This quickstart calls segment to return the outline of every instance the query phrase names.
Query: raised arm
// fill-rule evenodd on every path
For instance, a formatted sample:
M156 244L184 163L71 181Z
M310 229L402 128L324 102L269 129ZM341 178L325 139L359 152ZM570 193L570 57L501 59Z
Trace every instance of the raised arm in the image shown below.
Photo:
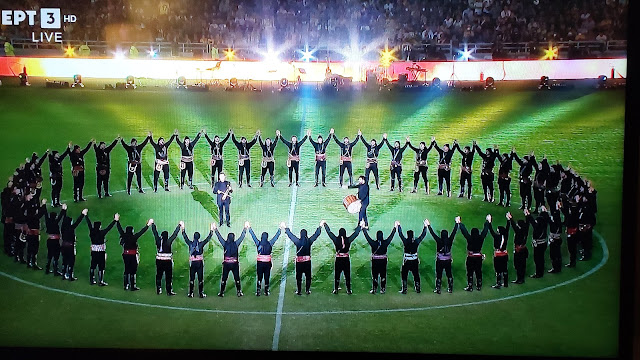
M93 140L89 142L86 147L82 150L81 151L81 155L84 156L90 149L93 144Z
M463 223L460 223L459 226L462 233L465 238L465 239L469 240L470 239L470 235Z
M182 230L182 234L184 241L188 247L189 245L190 247L191 241L189 239L187 234L185 230Z
M371 147L367 142L364 137L365 136L360 136L360 139L365 147L367 148L367 151L371 151Z
M495 232L493 228L492 223L489 223L489 230L492 236L494 237L498 237L499 235L499 234Z
M112 143L108 146L106 147L106 151L110 153L117 144L118 139L114 139Z
M180 231L180 225L178 225L174 231L170 236L168 239L168 240L170 244L175 240L178 235ZM155 226L155 222L153 225Z
M255 245L257 246L259 245L259 241L256 236L252 228L250 226L249 229L249 233L251 236L253 240Z
M116 222L117 221L113 220L111 222L106 228L102 230L102 236L106 236L106 234L108 234L114 226Z
M393 148L388 140L389 139L384 138L386 139L383 139L384 142L387 146L390 151L393 151Z
M220 146L223 147L224 145L230 137L232 133L228 132L224 139L223 138L220 142Z
M238 142L235 136L235 134L231 134L231 138L236 147L239 147L240 146L240 142Z
M300 240L292 233L291 232L289 228L285 228L285 233L293 243L297 246L299 246L300 242Z
M414 147L410 142L407 142L408 145L413 151L418 152L419 150L419 148L418 147Z
M396 231L396 228L394 227L391 232L390 234L384 242L385 244L389 244L393 239L395 235Z
M418 243L418 244L425 238L427 231L427 227L425 226L424 225L422 233L415 239L416 243Z
M201 132L198 132L195 137L194 140L191 141L191 144L194 148L201 137Z
M309 236L309 240L311 244L320 236L321 232L321 228L319 225L318 227L314 234L310 237Z
M281 134L278 138L284 143L287 148L291 149L292 145L292 143L291 142L286 140Z
M152 140L151 136L147 136L144 141L140 144L137 146L139 147L140 151Z
M457 222L454 226L454 227L450 235L450 239L453 243L453 241L455 238L455 236L459 227L459 225Z
M255 137L250 141L247 142L247 149L250 149L257 141L257 137L253 136Z
M398 234L402 242L404 243L406 242L406 238L403 233L402 230L401 225L398 225Z
M273 238L269 241L269 242L272 247L279 238L281 234L281 230L279 227L276 233Z
M327 223L324 223L324 227L327 233L327 234L331 240L336 244L337 238L331 231Z
M430 224L428 227L429 232L436 242L438 242L440 241L440 237L436 234Z
M90 231L91 231L93 226L92 225L91 219L90 221L88 214L86 217L85 215L85 220L87 224Z
M359 226L358 225L352 235L348 238L348 240L350 243L354 241L358 236L361 230L361 227Z
M153 238L157 241L161 239L157 231L157 228L155 223L153 223L151 227L153 236L155 237Z
M369 236L368 231L367 229L363 229L363 231L362 231L366 240L369 244L369 245L373 246L375 245L375 241ZM395 228L394 229L395 231Z
M205 138L211 147L215 144L209 137L208 134L205 133Z
M116 222L116 223L118 231L120 236L124 236L124 234L125 234L123 229L119 221Z
M490 227L491 227L491 223L489 221L485 221L484 227L483 230L480 235L483 240L486 236L488 232Z
M226 241L225 240L220 233L216 227L215 232L215 233L220 244L224 247Z
M142 229L135 234L135 238L138 239L148 230L149 226L147 225L145 225Z
M238 248L244 239L247 231L246 227L245 229L244 227L243 230L240 236L236 241L236 246L238 246Z
M84 214L80 214L80 215L77 219L72 225L72 229L76 229L82 221L85 215Z
M202 243L202 246L206 245L211 239L213 235L213 231L210 231L208 235Z

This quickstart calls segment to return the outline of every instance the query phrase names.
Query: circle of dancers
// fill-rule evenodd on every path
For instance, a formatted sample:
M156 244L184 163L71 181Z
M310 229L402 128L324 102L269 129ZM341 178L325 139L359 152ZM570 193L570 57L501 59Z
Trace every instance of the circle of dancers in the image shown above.
M323 229L335 247L335 280L333 293L339 293L340 278L344 276L347 294L352 294L349 248L362 233L371 249L371 293L386 293L387 249L397 233L403 247L400 293L407 294L408 274L412 274L415 292L421 292L418 253L419 244L429 235L436 242L434 293L441 294L443 271L447 277L447 292L453 292L452 259L451 249L458 229L466 241L467 291L482 290L482 263L487 256L481 251L486 237L493 238L493 259L496 281L492 287L497 289L509 286L507 245L513 231L513 262L516 274L513 284L524 284L530 243L536 270L531 279L544 276L547 247L551 264L550 273L559 273L562 268L562 241L565 234L569 256L567 267L575 267L577 259L588 261L592 257L593 231L596 221L596 190L572 168L565 168L558 162L551 165L545 157L538 162L533 152L521 157L514 150L501 154L496 146L482 151L476 142L462 148L456 141L441 148L433 137L428 147L421 141L416 148L407 137L403 147L398 140L392 145L384 133L379 144L374 138L367 142L359 130L353 142L346 136L340 141L332 128L326 140L320 134L314 142L310 131L299 141L295 135L288 141L277 130L274 139L263 139L259 130L249 142L244 136L238 140L231 129L222 140L217 134L212 140L204 129L191 140L187 135L181 140L177 131L166 141L161 137L154 141L151 131L139 145L134 137L128 145L119 135L110 145L93 140L84 148L71 144L63 153L48 150L40 157L35 153L16 169L1 194L4 253L34 270L43 270L37 263L43 218L47 249L45 272L69 281L77 280L74 274L77 240L75 231L84 221L89 230L91 264L89 278L90 285L106 286L105 277L107 235L115 227L118 232L124 266L123 289L138 291L136 275L140 257L137 241L151 227L156 247L156 292L161 295L164 278L166 295L173 295L173 242L181 235L187 248L190 272L188 297L193 297L197 276L199 297L204 297L204 248L213 237L224 251L219 296L224 295L229 272L233 274L237 295L242 296L238 250L248 231L256 247L257 295L268 295L273 246L283 232L295 246L296 294L302 295L302 278L306 278L304 293L311 293L311 249ZM230 225L230 206L233 190L223 170L223 148L230 136L238 152L238 187L250 186L251 147L258 142L262 151L260 187L264 185L268 172L270 185L274 187L274 151L279 140L286 146L289 186L298 186L302 146L308 138L315 151L315 186L326 186L326 150L332 138L339 147L339 183L342 188L345 169L349 177L349 187L358 189L357 197L362 205L355 230L350 234L342 227L335 234L323 219L311 236L305 228L295 235L283 222L272 237L265 231L257 236L247 221L239 237L232 232L223 237L218 226ZM92 146L96 156L97 193L99 198L109 197L110 153L120 141L127 154L127 192L130 196L132 180L136 176L138 192L144 193L141 182L143 149L150 142L155 152L153 190L157 193L161 172L165 191L169 191L169 168L168 148L175 141L180 148L180 188L193 188L194 149L203 133L210 146L211 183L219 209L219 224L212 223L206 237L197 232L189 234L181 220L172 233L167 230L159 231L152 218L136 232L133 226L122 226L117 213L106 227L99 221L91 221L88 209L84 209L74 220L59 199L63 182L63 159L70 157L74 202L83 202L85 156ZM378 161L379 152L385 144L390 152L391 191L402 191L402 155L408 146L415 152L413 193L417 192L420 176L429 195L427 155L434 148L438 154L438 195L451 196L451 163L456 150L461 156L459 197L471 198L473 158L476 152L482 158L481 179L485 201L494 202L494 166L498 160L499 206L510 206L512 160L520 166L519 175L521 206L525 218L516 221L508 211L503 225L494 226L492 215L487 215L484 227L467 229L459 216L454 219L452 231L435 232L427 218L419 235L412 230L404 232L398 220L386 237L382 231L369 234L366 211L369 200L369 178L373 172L376 188L380 188ZM365 173L353 184L352 150L359 140L366 146ZM48 158L52 208L61 208L58 212L47 207L47 200L42 198L42 166ZM531 212L533 199L537 203Z

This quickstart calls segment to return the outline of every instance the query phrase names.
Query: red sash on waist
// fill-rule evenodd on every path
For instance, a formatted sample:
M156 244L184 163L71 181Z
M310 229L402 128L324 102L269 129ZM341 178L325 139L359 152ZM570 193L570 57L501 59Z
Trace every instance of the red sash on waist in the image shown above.
M58 240L60 239L60 235L58 234L49 234L48 236L48 240Z
M515 248L515 252L519 252L523 251L527 249L526 246L527 245L516 245Z
M36 236L40 235L40 230L38 229L28 229L26 233L26 235Z
M236 263L238 262L238 258L236 257L224 257L223 262L226 263Z
M350 157L345 156L341 156L340 159L340 161L345 162L351 162L352 158L349 156Z
M508 254L506 250L505 251L499 250L495 250L494 252L494 256L497 257L508 256Z
M268 255L264 255L258 254L256 260L259 262L271 262L271 258L272 259L270 254Z
M578 228L576 227L568 227L567 230L567 235L575 235L577 232Z
M468 252L468 257L473 257L477 258L478 257L482 258L483 256L483 254L482 253L478 253Z
M450 165L448 164L438 164L438 169L442 169L448 171L450 170Z
M192 255L189 257L189 261L203 261L203 255Z
M125 249L124 251L123 249L123 254L126 255L135 255L137 254L137 250L133 249Z
M5 220L5 224L13 223L13 217L6 217Z
M338 258L349 258L349 253L337 253L334 255Z
M311 261L311 256L296 256L295 261L296 262L304 262Z
M326 159L326 154L316 154L315 157L316 161L325 161Z

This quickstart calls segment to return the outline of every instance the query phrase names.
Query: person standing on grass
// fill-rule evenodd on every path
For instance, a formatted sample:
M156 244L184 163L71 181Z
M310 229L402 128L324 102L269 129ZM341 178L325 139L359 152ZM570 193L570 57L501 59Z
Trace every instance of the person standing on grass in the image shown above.
M104 188L104 197L111 197L109 190L110 166L111 166L110 159L110 152L113 150L117 143L121 138L118 136L108 147L105 142L101 142L96 146L94 142L94 149L96 157L96 168L97 190L98 197L102 199L102 191Z
M347 188L357 188L358 192L357 196L361 203L361 206L359 211L358 224L364 221L365 227L368 227L367 209L370 203L369 198L370 188L364 176L360 176L358 179L358 183L354 185L351 185Z
M136 285L136 277L139 261L138 240L154 222L153 219L149 219L145 226L138 232L134 234L134 229L132 226L128 226L123 230L119 220L121 219L118 213L115 218L116 219L118 231L120 235L120 244L123 248L123 254L122 254L124 265L123 286L125 290L135 291L140 290Z
M62 203L62 209L58 215L52 211L47 213L45 216L45 226L47 234L47 263L45 267L45 274L51 273L50 269L53 262L53 270L54 276L61 276L63 275L59 270L58 266L61 248L60 247L61 234L60 225L61 221L66 215L67 205Z
M490 223L489 229L493 239L493 245L494 251L493 262L496 275L496 284L492 285L492 288L499 289L503 286L508 288L508 255L507 248L509 236L510 225L512 217L511 213L509 211L506 215L507 221L506 226L498 226L496 233Z
M430 193L429 184L427 173L428 168L427 159L429 153L433 146L433 140L436 139L432 137L432 142L427 149L425 142L420 142L417 148L413 146L409 141L408 143L409 147L416 153L415 161L413 189L411 192L416 194L420 176L422 176L424 183L425 187L425 191L428 195Z
M351 143L348 137L344 137L342 144L338 139L334 132L333 139L340 148L339 185L341 188L343 184L343 178L345 170L348 172L349 180L349 185L353 185L352 166L352 148L356 145L362 134L360 130L359 130L355 140Z
M61 248L61 252L63 259L63 280L74 281L78 279L74 275L74 270L76 251L76 238L75 229L79 226L83 219L88 213L88 209L83 209L80 216L73 223L71 218L66 213L64 216L62 221L61 232L62 243Z
M180 189L183 189L185 182L185 175L189 176L188 177L188 185L190 189L193 189L193 174L194 170L193 166L194 154L193 156L194 149L202 134L203 130L199 131L192 142L188 136L184 137L183 141L179 141L179 136L176 136L176 141L181 150L180 173Z
M500 155L496 146L494 144L494 148L486 148L485 154L482 152L480 147L474 142L474 148L482 159L481 176L481 181L482 183L484 196L483 201L488 202L494 202L494 180L495 176L494 173L495 161Z
M73 150L69 154L69 159L71 163L72 167L72 173L74 181L73 183L74 199L75 202L86 201L86 200L83 196L83 191L85 180L85 171L84 156L90 149L92 144L95 144L95 140L92 139L87 146L82 150L79 145L74 145ZM69 148L71 148L72 143L69 143Z
M463 223L460 223L460 229L467 242L467 257L466 262L467 286L463 289L470 292L473 291L474 275L475 273L476 286L476 290L480 291L482 287L482 263L485 257L482 253L482 247L485 238L491 225L491 215L487 215L482 233L478 228L472 228L470 234Z
M532 185L531 176L534 167L536 163L535 157L533 152L529 155L525 155L521 160L515 151L513 153L513 157L520 166L519 176L520 188L521 205L519 209L523 210L525 209L530 210L532 205L531 203L532 201Z
M545 258L545 253L548 245L547 243L548 239L547 232L548 226L551 219L545 207L541 206L539 215L534 219L527 208L523 210L528 223L532 226L532 244L534 248L534 253L535 273L529 277L533 278L540 278L544 276Z
M219 174L223 172L223 149L225 144L231 135L232 131L233 130L229 129L228 133L222 141L219 136L215 134L213 141L209 138L205 129L204 131L205 137L208 142L210 146L211 154L210 167L211 165L211 181L212 187L218 178Z
M167 193L169 190L169 170L170 172L168 157L168 149L171 144L176 137L177 139L177 130L175 130L174 134L170 137L169 141L165 142L163 137L158 138L158 143L154 142L152 133L150 133L150 142L153 147L155 151L155 163L153 184L154 188L154 192L157 192L159 178L160 172L163 172L164 178L164 189Z
M300 237L296 237L287 226L285 229L285 233L294 244L296 247L295 267L296 271L296 295L301 295L301 286L303 273L305 277L306 287L306 295L310 294L312 270L311 263L311 247L313 243L320 236L322 223L313 235L308 236L306 229L300 229Z
M335 130L331 127L329 135L326 140L323 140L322 136L318 135L316 143L310 136L311 143L314 148L315 154L315 183L314 187L317 187L319 182L319 173L322 169L322 186L325 187L326 185L326 151L327 147L331 140Z
M389 236L385 240L382 231L377 231L375 240L370 237L368 233L368 229L362 221L361 226L364 235L371 248L371 253L372 288L369 293L374 294L378 291L378 285L380 285L380 293L383 294L386 292L387 272L387 253L388 247L392 240L396 232L398 223L396 223Z
M270 178L270 183L273 188L275 186L274 181L274 165L275 167L274 151L280 136L280 131L277 129L275 138L273 142L270 138L266 138L265 142L263 142L261 136L258 137L259 143L262 150L261 174L260 181L260 187L263 187L266 173L269 172Z
M91 245L90 283L92 285L96 284L95 277L95 271L98 267L98 285L103 286L109 285L104 281L104 277L106 261L106 236L116 223L116 218L119 219L119 216L114 216L114 220L104 229L101 229L101 222L96 222L92 223L87 213L85 219L89 229L89 234Z
M258 130L251 141L247 143L247 139L245 137L241 137L241 141L237 141L235 134L231 131L232 140L234 143L238 151L238 184L241 189L243 182L243 173L246 175L247 187L251 187L250 180L250 170L251 166L250 155L250 150L253 145L257 142L257 139L260 135L260 131Z
M138 193L144 193L142 186L142 173L141 154L143 149L149 141L151 136L150 131L148 135L142 143L138 145L137 140L132 138L129 145L126 144L122 138L120 138L120 142L124 149L126 150L128 158L127 175L127 194L131 196L131 184L135 173L136 176Z
M529 223L526 221L521 219L516 222L512 217L510 221L511 226L514 231L514 267L516 271L516 279L510 282L516 284L523 284L525 281L526 264L529 253L528 249L526 245L529 231Z
M251 227L249 225L248 230L253 239L257 249L256 267L257 273L256 296L260 296L261 284L264 280L264 295L267 296L271 293L269 292L270 276L270 272L272 265L272 257L271 255L273 246L280 236L281 230L285 228L285 224L283 221L274 236L270 241L268 233L263 232L259 241Z
M365 181L368 185L369 179L370 174L372 171L375 178L376 187L378 190L380 189L379 184L380 184L378 167L378 158L380 149L384 146L384 139L378 145L375 139L371 139L369 144L364 138L364 136L361 136L361 140L363 144L367 150L365 170Z
M229 228L230 226L230 213L231 193L233 193L230 182L226 180L226 175L223 173L219 173L219 181L215 183L213 189L213 193L216 194L216 199L219 212L219 226L222 226L226 215L226 223Z
M287 141L281 134L279 136L281 140L285 145L288 149L288 157L287 162L289 181L289 187L291 187L293 183L293 172L295 172L295 185L299 187L299 176L300 154L300 149L303 144L311 134L311 130L307 130L307 135L305 135L299 143L295 135L291 137L291 142Z
M499 187L499 201L498 206L510 207L511 191L510 185L511 181L510 173L512 169L512 165L514 152L513 153L513 149L510 154L506 153L500 155L497 149L498 154L497 158L500 164L499 169L498 185Z
M365 224L363 219L352 234L353 235L347 236L345 228L340 228L338 232L338 236L332 233L326 221L322 220L321 223L324 227L327 234L332 241L336 249L335 258L335 263L334 290L332 291L333 295L338 293L340 278L341 274L344 273L345 281L347 290L347 294L352 295L351 280L351 271L349 254L349 250L352 243L357 237L359 235L360 231Z
M460 180L460 193L458 197L460 198L464 197L465 183L467 186L467 198L471 200L472 186L472 166L475 152L476 143L474 139L472 148L466 145L462 151L457 141L454 145L454 150L456 150L460 153L462 157L461 161Z
M192 299L194 295L195 276L198 275L198 283L199 297L205 299L206 295L204 292L204 260L203 251L204 247L212 238L215 227L215 223L211 223L209 235L202 241L200 241L200 232L195 232L193 236L193 240L190 240L185 230L185 226L182 220L179 224L182 230L182 235L185 242L188 247L190 270L189 291L187 296Z
M390 191L394 191L396 178L398 183L399 192L402 192L403 188L402 183L402 161L403 153L406 149L409 143L409 137L406 138L406 141L403 147L400 147L400 142L395 140L393 148L387 138L386 132L383 136L383 141L388 147L391 153L390 173L391 181L391 186Z
M549 242L550 260L553 267L547 272L552 273L557 273L561 272L562 266L562 253L561 249L562 241L563 223L560 215L562 206L561 202L557 201L552 209L549 221Z
M397 226L399 236L403 243L404 247L403 263L401 269L402 288L401 288L400 293L407 294L408 273L411 272L413 276L416 294L421 292L420 283L418 249L420 244L426 235L427 229L427 223L425 220L422 234L415 239L413 230L408 230L406 238L404 235L399 221L396 221L395 225Z
M436 138L432 138L432 144L438 153L439 154L438 167L438 185L439 191L437 195L443 195L443 182L446 183L447 189L447 196L451 198L451 161L454 154L454 150L450 148L448 143L444 145L442 150L438 145L435 139ZM454 140L454 147L457 143Z
M182 227L180 223L169 237L168 231L162 231L159 236L155 222L152 225L152 230L154 237L157 250L156 257L156 291L159 296L162 292L162 277L165 276L165 286L167 295L170 296L177 295L173 292L172 281L173 268L172 245L173 241L176 239Z
M71 149L67 148L61 155L58 151L53 151L48 155L51 189L51 205L54 207L60 206L60 196L62 188L63 182L63 166L62 164L65 157L69 155Z
M443 271L445 272L448 279L448 287L447 289L448 293L452 293L453 289L453 280L451 264L452 262L451 254L452 246L456 234L461 220L459 216L455 218L455 225L450 235L447 230L441 230L440 236L436 235L427 218L425 222L431 235L434 239L436 243L436 262L435 266L436 274L436 279L434 293L441 294L442 276Z
M241 288L241 282L239 268L238 249L245 237L247 230L250 226L249 222L245 222L243 230L237 241L233 232L228 233L226 241L222 236L214 223L212 226L219 241L219 242L223 249L223 266L220 286L220 290L218 294L219 297L223 297L229 272L232 272L234 279L238 298L239 297L243 296Z
M37 255L39 250L40 238L40 219L46 215L46 199L43 199L41 203L39 203L38 198L32 194L28 194L25 198L24 208L25 212L26 239L27 251L27 267L37 270L42 270L42 268L37 265Z

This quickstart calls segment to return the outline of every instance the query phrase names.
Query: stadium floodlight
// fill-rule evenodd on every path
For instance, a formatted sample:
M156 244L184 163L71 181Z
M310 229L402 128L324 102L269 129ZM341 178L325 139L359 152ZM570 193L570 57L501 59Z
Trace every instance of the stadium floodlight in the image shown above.
M75 50L73 46L67 45L67 46L64 51L64 56L67 57L74 57L75 55Z
M313 55L317 49L309 50L308 45L305 45L305 49L303 50L298 50L298 52L302 54L302 56L301 61L308 62L309 62L316 57Z
M147 50L148 55L152 58L156 58L157 56L157 51L152 48L154 47L151 47L150 50Z
M226 48L228 49L224 50L224 55L227 60L233 60L235 57L235 50L234 50L230 48Z
M124 51L118 49L114 52L113 53L115 59L121 60L126 58L126 55Z
M279 62L279 57L278 59L279 53L277 52L272 50L268 50L267 52L262 54L265 62L269 64L275 64Z
M544 50L545 54L542 59L543 60L553 60L558 58L558 49L557 47L553 47L550 43L548 49L546 49Z
M392 61L397 60L394 55L395 49L388 49L387 45L386 44L384 50L380 50L380 62L383 67L388 68L391 64Z
M469 61L467 60L474 58L470 55L477 49L468 49L467 45L465 43L464 48L464 50L458 50L458 54L460 54L460 60L463 61Z

